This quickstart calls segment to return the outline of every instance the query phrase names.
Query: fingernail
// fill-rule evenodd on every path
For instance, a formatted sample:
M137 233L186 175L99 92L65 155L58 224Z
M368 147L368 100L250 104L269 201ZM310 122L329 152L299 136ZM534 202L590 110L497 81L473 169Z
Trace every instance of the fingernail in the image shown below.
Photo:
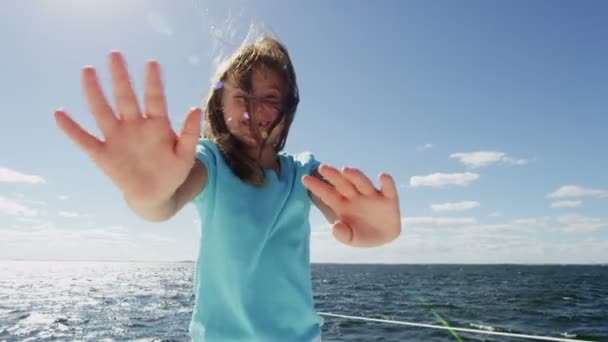
M123 59L121 54L120 52L116 50L112 50L109 54L109 56L110 60L115 59L121 60Z

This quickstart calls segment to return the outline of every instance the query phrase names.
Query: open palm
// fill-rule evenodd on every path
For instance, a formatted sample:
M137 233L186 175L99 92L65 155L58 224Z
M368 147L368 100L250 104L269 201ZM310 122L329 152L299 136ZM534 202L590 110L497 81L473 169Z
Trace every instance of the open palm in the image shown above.
M340 171L328 165L320 165L319 172L331 185L311 176L305 176L302 180L306 187L332 209L338 220L333 224L334 234L339 241L352 246L365 247L377 246L388 242L396 238L401 233L401 219L397 191L392 177L387 174L380 174L381 190L376 189L368 177L362 171L352 168L345 168Z
M194 162L196 144L200 136L200 109L192 109L188 114L179 137L172 129L168 117L166 99L163 90L159 63L152 61L147 63L144 97L144 107L142 112L129 78L125 60L119 52L112 52L109 57L116 111L111 107L103 93L94 68L86 66L82 71L82 84L89 107L104 138L101 140L87 132L67 115L64 111L55 111L55 118L58 125L69 138L91 157L98 167L122 190L126 197L139 203L156 203L168 199L186 178Z

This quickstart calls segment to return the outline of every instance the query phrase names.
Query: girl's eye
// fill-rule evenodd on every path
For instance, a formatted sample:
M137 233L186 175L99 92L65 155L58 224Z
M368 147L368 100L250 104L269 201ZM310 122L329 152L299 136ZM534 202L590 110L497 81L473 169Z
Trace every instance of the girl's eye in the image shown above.
M277 106L281 104L280 103L279 99L275 98L276 97L272 97L270 98L265 98L264 101L266 103L273 106Z

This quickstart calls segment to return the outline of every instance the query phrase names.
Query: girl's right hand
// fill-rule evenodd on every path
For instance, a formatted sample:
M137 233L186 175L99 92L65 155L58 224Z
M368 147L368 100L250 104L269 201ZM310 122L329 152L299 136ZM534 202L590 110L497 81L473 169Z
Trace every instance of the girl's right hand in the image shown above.
M101 140L84 130L63 111L59 110L55 112L56 123L71 140L93 159L96 164L122 191L127 200L140 206L156 206L171 199L180 185L184 182L195 162L196 145L200 137L200 108L191 109L186 118L180 135L176 135L169 122L166 100L163 90L159 63L152 61L147 63L144 97L144 107L142 112L131 83L124 58L119 52L112 52L109 57L116 111L111 107L103 93L94 68L86 66L82 72L82 83L89 107L105 139Z

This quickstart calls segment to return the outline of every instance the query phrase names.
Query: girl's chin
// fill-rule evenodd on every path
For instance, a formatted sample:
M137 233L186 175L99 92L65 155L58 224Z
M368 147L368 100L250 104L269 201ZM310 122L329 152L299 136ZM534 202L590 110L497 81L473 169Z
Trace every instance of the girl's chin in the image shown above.
M246 148L257 151L260 147L262 143L254 139L253 137L249 136L242 136L238 137L239 142L240 141L244 144ZM272 146L268 141L264 147L265 150L272 149Z
M257 147L259 144L253 137L249 136L238 136L237 139L241 142L247 146L252 147Z

